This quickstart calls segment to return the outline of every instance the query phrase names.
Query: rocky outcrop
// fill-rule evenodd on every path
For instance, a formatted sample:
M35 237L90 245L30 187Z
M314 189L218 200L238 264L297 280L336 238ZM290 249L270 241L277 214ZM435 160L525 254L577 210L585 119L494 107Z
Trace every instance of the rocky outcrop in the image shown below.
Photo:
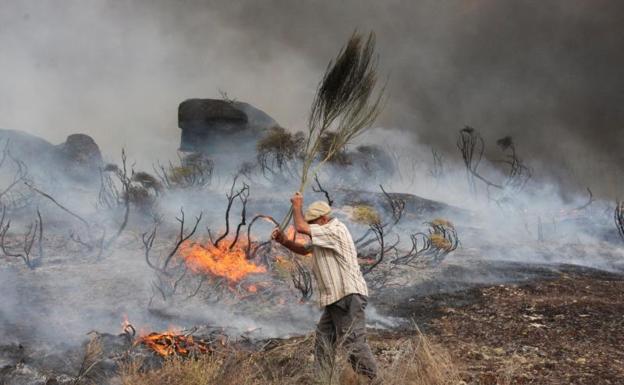
M68 176L79 179L87 180L99 175L98 172L103 163L102 156L99 147L94 140L90 136L83 134L73 134L68 136L65 142L56 146L55 150L57 158L64 171Z
M188 99L181 103L178 110L178 126L182 130L180 150L188 152L206 152L210 154L221 152L225 153L230 151L228 144L234 142L241 143L243 138L247 142L255 143L261 133L268 128L278 125L276 121L267 114L247 103L217 99Z
M71 134L63 144L55 145L39 137L21 131L0 129L0 146L6 146L12 157L24 163L28 168L28 174L46 180L51 180L61 177L68 177L80 181L99 180L99 169L102 165L102 158L99 147L90 136L83 134Z

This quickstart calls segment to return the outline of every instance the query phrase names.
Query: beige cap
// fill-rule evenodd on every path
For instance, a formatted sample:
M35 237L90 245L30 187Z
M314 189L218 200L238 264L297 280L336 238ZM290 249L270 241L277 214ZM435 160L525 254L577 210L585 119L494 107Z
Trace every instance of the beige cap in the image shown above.
M322 216L331 214L331 207L324 201L316 201L309 205L304 215L304 219L308 222L317 219Z

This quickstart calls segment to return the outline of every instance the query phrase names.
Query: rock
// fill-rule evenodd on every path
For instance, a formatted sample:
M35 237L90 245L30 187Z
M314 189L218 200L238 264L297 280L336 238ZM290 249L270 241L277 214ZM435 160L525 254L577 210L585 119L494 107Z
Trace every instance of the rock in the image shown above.
M276 125L276 121L264 112L246 103L216 99L188 99L180 104L178 110L178 124L182 132L180 150L189 152L194 151L203 152L209 150L217 150L219 142L223 139L241 135L255 137L262 131Z
M102 158L99 147L90 136L83 134L73 134L68 136L66 141L56 146L41 138L21 131L0 129L0 146L4 147L5 143L8 143L8 148L12 157L24 163L28 168L28 175L43 180L54 181L61 177L66 176L81 181L93 179L99 180L98 168L102 166ZM12 170L3 168L3 172L13 172Z
M64 157L66 161L87 167L98 168L102 165L102 156L99 148L95 141L89 136L85 134L73 134L68 136L65 142L57 146L60 155Z
M255 160L256 143L265 131L279 123L262 111L246 103L240 102L215 99L190 99L180 103L178 111L178 126L182 131L179 151L188 152L202 152L215 161L216 170L228 173L239 168L242 163Z
M102 156L99 147L94 140L90 136L83 134L73 134L68 136L65 142L56 147L56 154L58 159L63 166L64 172L70 177L81 180L87 180L99 177L99 170L103 163Z

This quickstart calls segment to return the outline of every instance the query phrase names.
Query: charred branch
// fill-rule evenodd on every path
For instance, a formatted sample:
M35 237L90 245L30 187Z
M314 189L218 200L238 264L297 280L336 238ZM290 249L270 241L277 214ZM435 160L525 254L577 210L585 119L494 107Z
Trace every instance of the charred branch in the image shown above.
M435 265L439 264L448 254L457 249L459 242L456 230L452 223L439 219L427 223L429 227L428 233L420 232L415 233L410 236L412 244L411 249L405 254L396 258L391 262L394 264L413 265L423 265L421 264Z
M247 203L249 195L249 186L243 183L243 188L241 189L241 193L239 197L242 206L241 211L241 220L237 226L235 235L234 239L230 245L229 248L231 251L237 243L239 238L242 227L246 225L246 213Z
M316 187L312 185L312 190L317 193L321 193L324 194L326 200L329 206L332 206L334 202L331 198L329 192L324 188L323 187L319 180L318 175L315 175L314 178L316 185Z
M387 201L390 206L392 214L394 220L394 224L398 223L402 217L404 212L406 203L405 200L395 197L391 196L388 192L387 193L381 184L379 186L387 200Z
M39 259L43 258L43 246L42 242L43 232L43 222L39 211L37 208L37 216L34 223L29 224L26 231L23 235L23 239L20 247L21 251L13 251L8 248L7 235L11 225L11 221L6 218L7 208L3 206L0 218L0 248L5 257L18 258L22 260L29 269L34 269L36 265L32 258L32 251L34 243L38 238Z
M25 163L11 155L8 146L9 142L7 140L7 144L4 149L2 157L0 160L0 167L2 166L7 158L11 160L15 167L15 171L12 178L11 182L4 188L0 192L0 200L4 197L20 183L28 181L28 169Z
M183 208L180 208L181 215L175 219L180 223L180 228L176 243L175 245L166 257L163 266L163 270L166 270L170 262L173 257L177 252L182 244L189 239L194 235L201 220L204 212L200 212L200 215L196 217L195 222L192 228L189 232L185 234L185 214Z
M526 166L518 155L512 138L507 136L498 140L497 144L503 152L507 152L505 159L493 161L503 165L507 168L505 179L501 182L494 182L488 179L481 174L478 169L483 157L485 148L484 141L480 134L472 127L467 126L461 130L457 142L457 146L460 151L466 170L469 187L474 196L477 190L476 181L481 181L486 187L489 199L490 197L490 187L503 191L503 196L494 200L499 204L509 200L511 194L517 193L524 189L527 183L532 178L532 169Z
M225 213L225 223L226 227L224 233L215 240L214 245L218 248L219 243L229 235L230 229L230 222L229 218L231 209L233 204L236 199L242 196L241 200L245 199L244 200L243 211L245 210L246 202L248 197L249 191L249 186L243 183L243 187L239 190L235 191L238 176L235 176L232 183L230 190L226 195L228 202L227 207Z
M90 226L88 222L83 218L77 214L61 204L55 199L50 195L35 187L29 183L25 183L28 187L37 193L49 200L62 210L71 216L75 218L89 228Z
M444 159L442 155L437 151L433 148L431 148L432 157L433 161L432 167L428 173L435 179L438 185L444 174Z
M388 253L392 251L396 252L396 248L400 240L397 235L397 241L391 245L387 245L386 240L386 235L385 230L386 226L379 223L375 223L370 225L370 229L374 235L376 240L378 244L378 251L374 253L372 257L371 264L367 266L362 269L362 273L365 275L369 274L372 271L383 262L385 257Z
M186 232L185 214L182 208L180 209L181 215L175 219L180 223L180 229L175 243L170 251L163 257L153 259L151 254L160 224L159 220L155 221L154 226L151 231L146 232L142 234L142 239L146 264L157 273L152 283L152 290L153 294L149 304L151 304L155 295L159 295L165 301L176 293L181 283L187 275L188 268L184 260L175 266L169 264L177 253L182 244L192 237L195 233L202 218L203 213L197 216L194 224L190 231Z
M252 228L256 221L262 219L268 221L272 223L276 226L279 226L279 224L273 217L266 215L256 215L251 221L247 229L247 240L248 238L246 254L248 259L253 259L260 248L265 245L270 245L271 241L264 242L256 246L252 252L251 232Z
M532 170L524 164L517 154L514 142L510 136L507 136L497 141L497 145L504 151L508 151L507 159L497 162L500 163L506 164L509 168L506 179L503 183L503 187L513 192L518 192L524 189L527 182L532 178Z
M457 141L457 146L460 151L466 170L466 174L469 187L472 193L476 195L476 187L475 178L478 177L482 179L477 172L478 167L482 159L484 151L484 141L478 132L472 127L467 126L460 131L460 135ZM492 183L483 179L486 184L491 185Z
M313 293L312 278L310 271L296 258L292 258L293 263L294 267L291 271L291 276L294 287L300 291L301 295L301 301L306 301L310 299Z
M127 161L127 157L124 149L122 148L121 158L122 160L122 165L121 169L118 168L116 172L117 177L121 183L122 189L123 217L118 229L110 239L106 240L103 244L103 248L106 249L112 245L119 237L125 229L128 222L130 210L130 198L132 179L128 176Z

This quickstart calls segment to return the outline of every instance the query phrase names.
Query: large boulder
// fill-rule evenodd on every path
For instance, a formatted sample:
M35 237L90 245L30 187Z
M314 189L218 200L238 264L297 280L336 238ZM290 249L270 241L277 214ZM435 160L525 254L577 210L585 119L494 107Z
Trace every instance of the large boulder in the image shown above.
M228 163L238 156L238 164L242 159L239 155L244 154L248 156L255 154L255 144L262 134L271 127L279 125L276 121L264 112L246 103L219 99L188 99L181 103L178 110L178 125L182 131L181 138L180 151L189 152L201 152L216 160L226 158Z

